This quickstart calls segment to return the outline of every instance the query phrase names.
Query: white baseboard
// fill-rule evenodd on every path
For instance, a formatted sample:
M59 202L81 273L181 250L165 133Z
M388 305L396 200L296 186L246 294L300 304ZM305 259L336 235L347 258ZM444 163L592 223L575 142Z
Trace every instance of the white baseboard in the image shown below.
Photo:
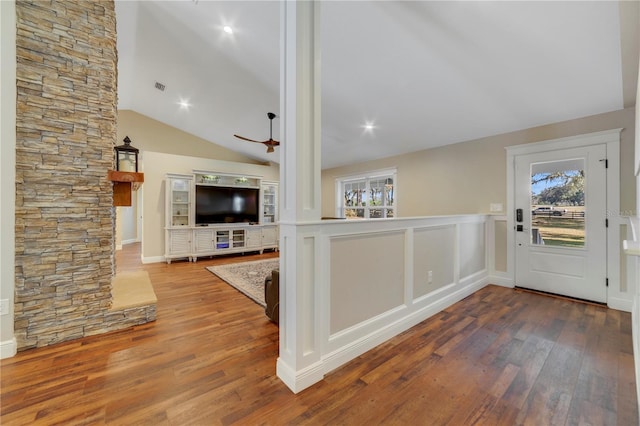
M322 380L324 376L322 366L322 362L318 362L297 372L288 366L281 357L278 357L276 365L276 374L290 389L293 393L298 393L305 389Z
M15 337L11 339L6 341L0 342L0 359L10 358L16 355L17 351L17 342Z
M142 257L142 259L141 259L143 264L153 263L157 263L166 262L166 258L163 256L154 256L150 257Z
M607 305L609 308L625 312L632 312L634 303L633 300L619 298L611 297L607 301Z
M129 239L127 240L122 240L122 245L125 245L140 242L140 240L138 239Z
M436 300L431 303L412 312L396 321L376 330L369 334L351 342L325 355L322 361L324 374L328 373L343 365L406 330L425 320L486 286L489 279L485 276L477 280L444 296L440 299Z
M488 283L493 284L500 286L509 288L513 288L515 287L515 283L512 277L509 276L505 274L493 274L488 277Z

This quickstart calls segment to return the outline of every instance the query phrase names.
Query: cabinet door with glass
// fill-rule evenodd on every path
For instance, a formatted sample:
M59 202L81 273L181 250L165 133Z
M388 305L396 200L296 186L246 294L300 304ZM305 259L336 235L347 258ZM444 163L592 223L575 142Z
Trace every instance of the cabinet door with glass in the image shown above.
M178 175L168 174L166 181L167 198L166 219L168 228L191 226L192 224L191 213L192 209L191 190L192 176L188 175Z
M275 223L278 221L278 183L272 182L262 182L262 224Z

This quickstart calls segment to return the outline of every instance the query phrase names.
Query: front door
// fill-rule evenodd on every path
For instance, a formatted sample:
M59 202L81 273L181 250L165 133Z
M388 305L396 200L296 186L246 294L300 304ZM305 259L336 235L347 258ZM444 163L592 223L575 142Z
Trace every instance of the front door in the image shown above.
M516 286L592 301L605 303L607 299L606 278L607 272L606 183L606 144L515 156L515 204L516 208L515 237L515 272Z

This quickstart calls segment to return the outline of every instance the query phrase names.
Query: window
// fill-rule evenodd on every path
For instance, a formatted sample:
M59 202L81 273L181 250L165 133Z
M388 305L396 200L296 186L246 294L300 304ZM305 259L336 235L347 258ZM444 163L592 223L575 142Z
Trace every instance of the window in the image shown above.
M340 178L336 180L337 193L337 216L349 219L390 218L395 217L396 173L395 169L345 178Z

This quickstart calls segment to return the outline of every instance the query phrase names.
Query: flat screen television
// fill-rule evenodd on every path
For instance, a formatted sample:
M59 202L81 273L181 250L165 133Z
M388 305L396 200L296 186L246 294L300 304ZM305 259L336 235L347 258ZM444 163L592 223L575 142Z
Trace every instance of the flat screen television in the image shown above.
M247 188L225 187L196 185L195 214L195 219L196 225L204 225L226 223L255 223L259 222L259 188Z

